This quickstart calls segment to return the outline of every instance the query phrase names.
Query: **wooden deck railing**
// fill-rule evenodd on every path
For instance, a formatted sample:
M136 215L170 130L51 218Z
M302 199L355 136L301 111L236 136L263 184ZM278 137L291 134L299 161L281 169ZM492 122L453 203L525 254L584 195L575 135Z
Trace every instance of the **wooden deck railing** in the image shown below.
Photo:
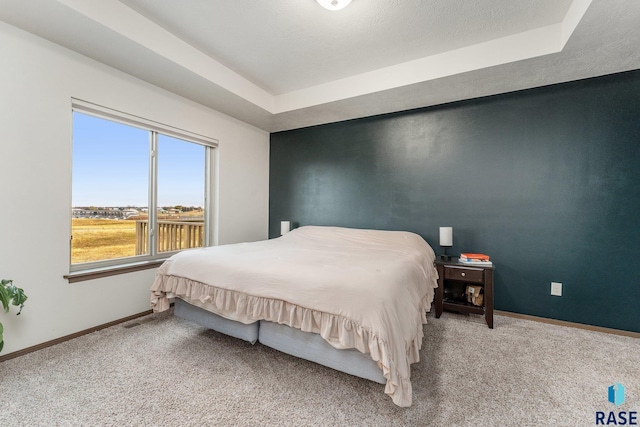
M158 221L157 242L157 251L162 252L179 250L204 246L204 223L202 220L196 221L162 221ZM148 220L136 220L136 255L145 254L149 253L148 246Z

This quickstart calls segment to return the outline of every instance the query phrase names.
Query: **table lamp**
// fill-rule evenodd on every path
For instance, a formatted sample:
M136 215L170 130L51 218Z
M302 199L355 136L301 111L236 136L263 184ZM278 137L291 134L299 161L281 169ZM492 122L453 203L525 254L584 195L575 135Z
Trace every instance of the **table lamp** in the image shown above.
M281 221L281 235L283 235L289 232L290 230L290 221Z
M439 257L443 260L451 260L451 256L447 254L448 248L453 246L453 227L439 227L439 243L442 248L444 253Z

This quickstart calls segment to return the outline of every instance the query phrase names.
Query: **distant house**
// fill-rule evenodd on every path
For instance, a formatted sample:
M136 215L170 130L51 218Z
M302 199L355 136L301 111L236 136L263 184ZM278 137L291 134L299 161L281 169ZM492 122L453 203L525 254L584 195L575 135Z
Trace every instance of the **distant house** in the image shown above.
M91 215L91 212L85 209L81 208L73 208L72 211L72 217L75 218L82 218L87 217Z
M72 208L72 218L88 218L90 217L95 218L130 218L128 217L139 215L140 213L137 209L129 208L117 208L110 207L106 208L89 209L83 208Z
M138 210L134 209L125 209L127 210L123 210L122 213L124 218L128 218L132 216L136 216L140 214L140 213Z

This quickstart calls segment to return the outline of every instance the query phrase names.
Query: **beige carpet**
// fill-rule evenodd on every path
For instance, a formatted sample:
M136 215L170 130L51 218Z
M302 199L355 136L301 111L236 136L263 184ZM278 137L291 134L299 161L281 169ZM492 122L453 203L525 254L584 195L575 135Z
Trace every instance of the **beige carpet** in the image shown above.
M282 354L259 344L252 345L208 330L172 316L147 316L0 364L0 426L150 426L261 425L464 426L595 426L595 411L640 411L640 340L498 316L491 331L478 318L446 313L441 319L429 318L420 362L412 367L413 407L397 408L383 392L383 386ZM607 387L617 381L626 387L626 402L618 408L607 401Z

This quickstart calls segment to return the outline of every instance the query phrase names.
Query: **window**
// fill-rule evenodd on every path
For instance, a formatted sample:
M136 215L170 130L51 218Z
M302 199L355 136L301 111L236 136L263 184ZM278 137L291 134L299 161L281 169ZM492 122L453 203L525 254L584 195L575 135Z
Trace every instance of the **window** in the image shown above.
M73 100L71 263L71 272L113 267L160 260L179 250L208 246L210 241L211 219L210 193L214 151L217 141L199 135L81 101Z

